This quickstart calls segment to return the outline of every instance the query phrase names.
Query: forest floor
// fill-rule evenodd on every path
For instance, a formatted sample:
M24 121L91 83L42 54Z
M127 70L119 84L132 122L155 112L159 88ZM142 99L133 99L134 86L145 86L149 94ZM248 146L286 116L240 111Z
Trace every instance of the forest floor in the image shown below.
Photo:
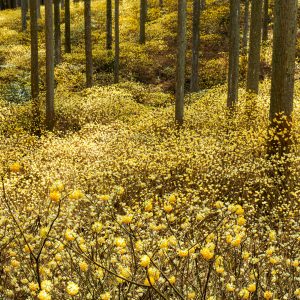
M152 293L152 299L295 299L300 297L300 197L299 164L300 116L300 81L296 79L293 124L293 146L288 158L288 173L285 163L266 159L270 82L268 78L261 82L259 96L249 98L241 84L237 112L233 118L228 118L226 107L226 84L220 84L186 96L185 122L181 130L174 125L174 97L169 87L173 81L142 83L124 77L120 84L109 84L112 78L109 58L101 48L95 51L96 71L96 86L90 89L84 89L83 52L79 42L72 55L64 55L63 63L56 68L56 126L53 133L45 132L40 138L31 134L30 69L29 33L19 33L18 11L2 11L0 16L0 174L2 181L0 196L0 298L10 299L49 299L71 299L72 292L76 299L145 299ZM43 34L41 31L41 112L44 106L44 60ZM73 7L72 13L82 20L82 7ZM263 53L269 60L271 49L267 46ZM81 36L83 31L74 25L75 35ZM128 61L134 53L128 52ZM136 70L130 69L134 78Z

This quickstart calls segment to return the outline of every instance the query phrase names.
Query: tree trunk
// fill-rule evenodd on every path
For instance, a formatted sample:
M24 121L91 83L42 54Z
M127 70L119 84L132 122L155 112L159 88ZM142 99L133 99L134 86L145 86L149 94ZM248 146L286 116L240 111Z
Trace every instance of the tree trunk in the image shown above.
M52 131L54 126L54 50L53 27L53 17L52 4L52 0L45 0L45 28L46 50L46 126L47 130Z
M27 23L26 20L27 16L27 12L28 0L21 0L21 15L22 31L26 31L27 27Z
M259 85L260 65L260 58L261 38L262 16L262 0L252 0L251 15L250 39L249 51L248 64L247 79L246 88L248 92L252 92L258 94Z
M177 41L178 45L177 54L176 82L176 95L175 120L180 127L183 123L184 109L184 97L185 75L185 71L186 49L186 20L187 0L178 0L178 34Z
M92 51L91 30L91 0L84 0L84 10L85 30L85 45L86 65L86 87L92 87L93 83L93 66Z
M64 10L65 8L65 0L61 0L61 10Z
M70 0L65 0L65 52L67 53L71 53L71 40L70 23Z
M59 64L61 61L61 34L60 21L61 23L60 14L60 0L54 0L54 29L55 27L54 36L55 44L54 48L55 58L55 65Z
M192 69L191 82L190 91L193 92L197 92L199 89L199 76L198 72L199 64L199 60L200 34L200 11L201 7L200 1L202 0L193 0L193 23L192 44Z
M230 0L230 13L229 36L229 59L228 82L228 87L227 108L233 108L236 104L238 100L238 96L239 64L239 55L240 33L239 21L240 15L240 0Z
M107 50L111 50L112 48L112 0L107 0L106 3L106 48Z
M248 39L249 23L249 0L245 0L244 20L243 33L242 48L244 56L245 55L247 54Z
M147 14L147 0L140 0L140 36L139 40L140 44L145 44L146 38L145 28L146 24Z
M37 15L39 20L41 17L40 5L40 3L41 5L40 0L36 0L37 2Z
M120 54L119 37L119 0L115 0L115 51L114 70L114 83L118 83L119 81L119 58Z
M263 41L267 41L268 39L268 30L269 16L268 14L269 2L268 0L264 0L264 11L263 22L262 39Z
M31 53L31 95L33 103L32 108L33 119L32 126L32 132L40 137L41 132L40 127L40 112L39 89L39 73L38 50L38 35L37 12L37 5L36 0L30 0L30 19Z
M296 38L297 32L297 14L298 0L275 0L274 24L273 45L272 68L271 94L270 107L270 115L271 129L273 133L270 138L268 150L269 155L277 154L280 156L287 152L290 143L291 119L293 108L294 79L295 67Z

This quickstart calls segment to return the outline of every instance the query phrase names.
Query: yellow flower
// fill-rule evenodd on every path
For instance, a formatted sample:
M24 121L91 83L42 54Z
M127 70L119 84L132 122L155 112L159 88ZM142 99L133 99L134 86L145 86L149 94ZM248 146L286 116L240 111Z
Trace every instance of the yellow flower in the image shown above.
M242 238L242 236L240 235L236 235L232 241L231 240L231 245L237 247L240 245Z
M209 247L205 247L201 249L200 252L200 253L205 260L211 260L209 259L213 258L214 254L215 253L208 248Z
M38 295L37 298L40 300L51 300L51 295L46 292L45 290L41 290Z
M172 204L175 204L176 200L176 196L174 193L170 195L168 199L168 202Z
M18 260L14 259L12 259L11 264L14 268L19 268L20 264L20 262Z
M189 253L188 249L184 249L184 250L179 249L177 252L180 257L186 257L190 254Z
M173 209L172 205L167 203L165 205L164 203L164 208L165 212L170 213Z
M54 202L59 202L61 197L61 195L59 191L52 191L51 193L50 191L49 198Z
M143 242L140 240L138 240L135 244L136 251L141 251L143 248Z
M248 290L244 288L239 292L239 297L242 299L249 299L250 294Z
M272 298L273 297L273 293L272 292L267 290L267 291L264 292L264 298L268 300Z
M110 300L111 298L111 294L108 292L106 292L102 294L101 293L100 298L102 300Z
M149 256L147 255L143 255L140 260L140 265L143 267L147 267L149 266L151 261Z
M100 233L103 227L103 224L100 222L95 222L92 226L92 230L97 233Z
M242 257L244 260L248 260L250 256L250 253L247 251L243 251L242 256Z
M69 281L67 285L66 290L69 295L74 296L78 294L79 290L79 288L77 284L71 281Z
M214 204L214 206L218 209L222 208L223 206L224 208L224 203L221 201L216 201Z
M190 299L195 299L196 297L196 293L194 292L189 292L187 296L189 300Z
M174 275L170 277L169 277L168 281L172 284L175 284L176 280L175 276Z
M96 269L95 273L95 277L98 279L102 280L104 277L104 273L102 269L101 268L97 268L99 269Z
M100 195L98 198L99 200L104 201L108 201L110 199L110 195L106 195L108 194L104 195Z
M47 291L45 292L50 292L52 289L53 285L51 281L49 280L45 280L41 282L41 289Z
M237 223L239 226L242 226L246 224L246 219L242 216L240 216L239 218L238 216Z
M133 218L133 216L131 215L123 215L125 216L121 216L121 223L126 224L130 224L132 222Z
M270 241L275 241L276 239L276 231L272 230L269 232L269 237Z
M160 271L157 269L153 267L151 267L147 270L149 277L152 277L156 280L158 280L160 276Z
M271 247L267 249L266 252L267 255L270 256L274 253L275 249L274 247Z
M147 277L144 281L144 285L149 286L156 284L155 283L155 279L153 277L149 277L149 280Z
M47 235L49 231L49 228L47 227L42 227L40 230L40 236L43 238L45 238Z
M30 282L28 285L28 286L31 292L32 291L36 291L40 288L39 287L38 283Z
M220 274L223 274L225 270L224 269L223 267L216 267L216 272Z
M76 233L72 230L71 229L67 229L65 233L65 237L67 241L74 241L76 237Z
M256 290L256 284L254 283L250 283L252 284L249 284L247 288L249 292L255 292Z
M11 164L9 168L11 172L17 173L20 172L21 168L21 166L19 162L16 162L12 164L12 166Z
M236 205L235 208L235 214L239 215L243 215L244 214L244 210L242 206L240 205Z
M300 264L298 259L297 259L293 261L292 264L293 267L297 268L299 265Z
M124 238L118 237L114 240L116 241L114 242L117 247L124 248L126 247L126 240Z
M69 199L74 200L78 200L84 197L84 193L80 190L75 190L69 195Z
M81 261L79 264L80 270L83 272L87 272L89 267L87 263L85 261Z
M294 295L299 298L300 294L300 288L299 288L295 290Z
M169 245L169 243L168 239L165 239L161 240L161 241L159 245L160 249L167 249Z
M153 207L152 201L150 200L146 202L145 205L144 210L147 212L152 211Z
M56 191L54 190L58 191L62 191L64 188L64 184L60 181L56 181L56 183L55 181L51 187L50 186L50 191Z
M235 286L231 283L227 283L226 286L226 290L229 292L233 292L235 290Z

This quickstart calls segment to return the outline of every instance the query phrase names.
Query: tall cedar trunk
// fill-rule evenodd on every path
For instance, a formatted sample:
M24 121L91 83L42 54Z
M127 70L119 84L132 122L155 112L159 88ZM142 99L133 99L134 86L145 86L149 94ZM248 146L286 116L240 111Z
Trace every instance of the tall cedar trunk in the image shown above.
M54 0L54 29L55 27L54 36L55 44L54 48L55 58L55 65L59 64L61 60L61 34L60 21L61 23L60 14L60 0Z
M65 52L67 53L71 53L71 40L70 23L70 0L65 0Z
M297 12L298 0L275 0L274 23L273 48L272 65L271 99L270 102L270 113L269 117L274 134L271 137L268 150L269 155L278 154L281 156L287 151L290 143L291 119L293 108L294 79L295 67L296 38L297 32Z
M240 15L240 0L230 0L230 13L229 36L229 59L228 82L228 87L227 108L233 108L236 104L238 100L238 94L239 60L239 55L240 33L239 21Z
M107 50L111 50L112 48L112 0L107 0L106 3L106 48Z
M91 30L91 0L84 0L84 10L85 30L85 46L86 66L86 87L92 87L93 83L93 66L92 51Z
M244 7L245 5L244 12L244 19L243 34L242 45L242 49L244 56L247 52L248 41L249 23L249 0L245 0L245 2Z
M27 16L27 12L28 0L21 0L21 19L22 27L22 31L26 31L27 27L27 23L26 20Z
M119 37L119 0L115 0L115 51L114 70L114 83L118 83L119 81L119 58L120 54Z
M145 28L146 24L147 14L147 0L140 0L140 36L139 40L140 44L145 44L146 38Z
M186 49L186 20L187 0L178 0L178 34L177 41L178 45L177 54L176 82L176 95L175 120L178 125L183 125L184 107L184 97L185 75L185 71Z
M40 0L36 0L37 2L37 15L39 20L41 17L40 5L41 6Z
M200 13L201 5L200 0L193 0L193 25L192 46L192 69L191 82L190 91L193 92L197 92L199 89L199 76L198 72L199 64L199 60L200 34Z
M268 0L264 0L264 10L263 15L264 13L263 20L263 28L262 39L263 41L267 41L268 39L268 30L269 16L268 14L269 2Z
M52 4L52 0L45 0L45 27L46 49L46 126L47 130L52 131L54 126L54 49L53 26L53 17Z
M251 15L250 37L249 52L248 62L247 79L246 87L247 91L252 92L258 94L259 85L260 65L260 57L261 39L262 17L262 0L252 0Z
M39 89L39 73L38 50L38 35L37 12L37 4L36 0L30 0L30 29L31 35L30 33L31 39L31 95L33 103L32 110L33 115L32 130L34 134L40 135L40 112Z

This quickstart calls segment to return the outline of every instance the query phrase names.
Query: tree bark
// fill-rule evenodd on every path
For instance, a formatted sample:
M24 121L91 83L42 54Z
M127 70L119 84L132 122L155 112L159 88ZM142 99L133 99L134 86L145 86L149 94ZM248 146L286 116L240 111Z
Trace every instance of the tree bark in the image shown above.
M197 92L199 89L199 76L198 72L199 64L199 59L200 37L200 15L201 5L200 0L193 0L193 22L192 43L192 69L191 82L190 91L193 92Z
M274 24L273 45L272 68L271 94L270 107L270 112L269 116L273 133L270 138L268 150L269 155L278 154L280 157L287 152L290 144L291 118L293 107L294 79L295 67L296 40L297 30L297 14L298 0L275 0Z
M115 51L114 70L114 83L118 83L119 81L119 58L120 54L119 37L119 0L115 0Z
M243 32L242 49L244 55L248 54L247 53L248 40L249 24L249 0L245 0L245 2L244 7L245 5L244 14L244 21Z
M21 19L22 27L22 31L26 31L27 27L27 23L26 18L27 20L27 12L28 0L21 0Z
M37 4L36 0L30 0L30 21L31 43L31 95L33 103L32 108L33 119L32 126L32 132L39 136L41 132L40 127L40 112L39 89L39 72L38 49L38 35L37 12Z
M55 65L59 64L61 61L61 31L60 24L61 20L60 15L60 0L54 0L54 29L55 27L54 34L54 41L55 41L54 45L55 61Z
M264 0L264 10L263 14L264 14L263 18L263 22L262 39L263 41L267 41L268 39L268 30L269 16L268 14L269 2L268 0Z
M261 39L262 17L262 0L252 0L251 15L250 39L249 52L248 62L247 79L246 88L248 92L252 92L258 94L259 85L260 65L260 59Z
M70 0L65 0L65 52L67 53L71 53L71 40L70 23Z
M177 41L178 45L177 52L177 57L176 80L176 91L175 120L180 127L183 123L184 111L184 97L185 75L186 49L186 20L187 0L178 0L178 34Z
M147 17L147 0L140 0L140 36L139 40L140 44L145 44L146 40L146 36L145 29Z
M53 27L53 17L52 4L53 4L52 0L45 0L45 27L46 49L46 126L47 130L52 131L54 126L54 116L55 118L54 111L54 50Z
M228 87L227 108L233 108L236 104L238 100L239 63L239 55L240 33L239 21L240 15L240 0L230 0L230 13L229 36L229 59L228 82Z
M85 30L85 46L86 66L86 87L92 87L93 83L93 64L92 51L91 30L91 0L84 0L84 10Z
M112 0L106 0L106 48L107 50L111 50L112 48Z

